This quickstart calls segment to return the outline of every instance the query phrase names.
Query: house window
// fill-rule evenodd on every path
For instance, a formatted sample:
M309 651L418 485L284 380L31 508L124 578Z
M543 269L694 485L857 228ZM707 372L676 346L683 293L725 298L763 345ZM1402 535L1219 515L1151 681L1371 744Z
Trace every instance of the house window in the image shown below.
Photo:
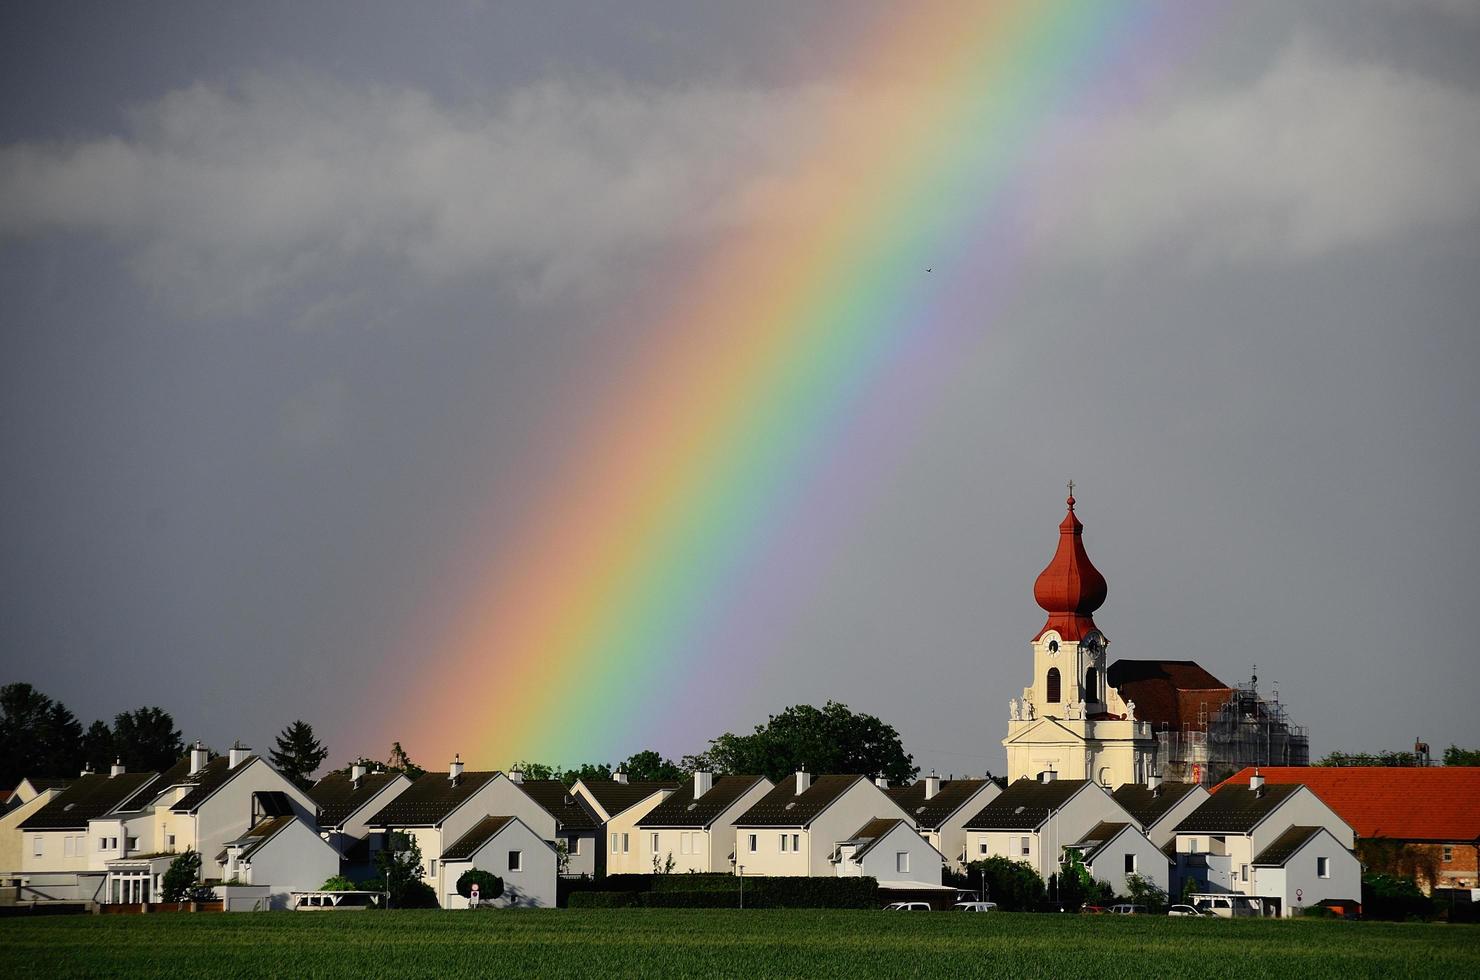
M658 833L653 833L650 835L651 841L651 849L654 854L658 853L660 846L660 837Z
M1030 845L1031 837L1024 837L1020 838L1020 856L1027 857L1030 853Z
M128 850L132 852L138 849L138 837L129 837L126 838Z
M611 853L619 853L619 835L616 833L611 833Z
M791 845L793 852L799 852L799 834L793 834L791 837Z
M576 837L568 839L568 853L571 855L579 855L581 852L583 838Z
M1194 854L1199 852L1198 838L1190 838L1188 844L1187 853Z
M1128 875L1136 873L1137 867L1137 859L1135 854L1131 853L1124 854L1124 873Z
M748 850L751 854L757 852L758 848L758 835L754 834L748 834Z
M781 853L788 853L789 836L786 834L779 834L779 848Z
M174 834L168 834L167 837L167 846L172 850L174 849L176 842L176 838Z
M1316 860L1317 868L1317 876L1320 878L1330 878L1330 857L1320 856Z
M1061 699L1061 694L1060 671L1055 667L1048 669L1046 683L1046 699L1048 703L1059 703Z
M909 872L909 852L896 852L896 872L904 874Z
M1240 872L1240 880L1243 882L1249 882L1249 866L1246 864L1242 864Z
M621 834L621 849L624 854L629 853L630 845L629 834L625 832Z
M982 857L988 855L988 843L984 840L979 843L979 853Z
M522 871L522 851L518 850L512 850L508 852L508 870L515 872Z
M106 849L106 837L98 837L97 849L101 851Z
M1452 846L1448 845L1442 846L1442 860L1445 864L1451 862L1453 857L1453 851Z
M43 856L44 850L44 840L43 836L38 834L34 836L33 846L34 848L33 854L37 857Z

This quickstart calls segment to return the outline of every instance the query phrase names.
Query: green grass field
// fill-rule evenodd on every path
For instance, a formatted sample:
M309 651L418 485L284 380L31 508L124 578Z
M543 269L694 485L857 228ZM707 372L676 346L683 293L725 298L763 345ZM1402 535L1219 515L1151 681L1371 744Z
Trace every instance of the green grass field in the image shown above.
M1351 923L1320 920L1205 920L1037 915L774 910L568 910L562 911L171 914L0 919L0 974L52 977L134 976L573 977L703 976L788 977L932 976L1235 977L1480 976L1480 927L1438 924Z

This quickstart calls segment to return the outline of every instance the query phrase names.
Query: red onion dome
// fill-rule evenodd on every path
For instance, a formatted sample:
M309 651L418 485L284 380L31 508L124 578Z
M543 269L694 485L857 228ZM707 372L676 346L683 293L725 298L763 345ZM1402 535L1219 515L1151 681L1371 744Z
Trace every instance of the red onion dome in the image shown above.
M1078 641L1096 628L1091 615L1106 601L1108 589L1105 579L1091 562L1084 548L1082 538L1083 525L1074 513L1075 499L1072 495L1067 498L1068 513L1059 526L1060 536L1055 556L1035 581L1034 594L1037 604L1050 614L1038 636L1051 629L1056 630L1067 640Z

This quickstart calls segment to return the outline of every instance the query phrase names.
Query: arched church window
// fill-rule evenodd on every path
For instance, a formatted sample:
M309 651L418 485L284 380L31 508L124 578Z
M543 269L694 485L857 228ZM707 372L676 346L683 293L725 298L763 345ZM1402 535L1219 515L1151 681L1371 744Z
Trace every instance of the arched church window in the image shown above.
M1050 703L1059 703L1061 699L1060 684L1060 672L1056 667L1048 669L1046 683L1047 695L1046 700Z
M1098 692L1098 675L1096 667L1091 667L1086 671L1085 682L1085 699L1090 702L1098 702L1100 699Z

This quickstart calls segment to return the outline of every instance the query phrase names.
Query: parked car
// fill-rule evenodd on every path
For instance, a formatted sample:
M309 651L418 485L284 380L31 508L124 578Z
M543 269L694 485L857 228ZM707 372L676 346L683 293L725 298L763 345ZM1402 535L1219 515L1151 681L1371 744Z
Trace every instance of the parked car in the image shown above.
M996 903L979 901L956 902L952 910L966 912L989 912L995 910L997 907Z
M1081 914L1103 914L1107 911L1105 907L1094 905L1085 905L1080 909Z
M1198 895L1193 898L1193 904L1202 914L1223 918L1246 917L1258 917L1261 913L1254 899L1239 895Z
M1178 904L1170 907L1167 912L1167 916L1177 917L1181 916L1186 917L1209 917L1208 914L1203 912L1191 905Z
M1146 908L1142 906L1122 903L1111 906L1108 910L1110 914L1126 915L1141 914L1146 914Z
M929 903L925 902L896 902L884 907L884 911L931 911L931 907Z

